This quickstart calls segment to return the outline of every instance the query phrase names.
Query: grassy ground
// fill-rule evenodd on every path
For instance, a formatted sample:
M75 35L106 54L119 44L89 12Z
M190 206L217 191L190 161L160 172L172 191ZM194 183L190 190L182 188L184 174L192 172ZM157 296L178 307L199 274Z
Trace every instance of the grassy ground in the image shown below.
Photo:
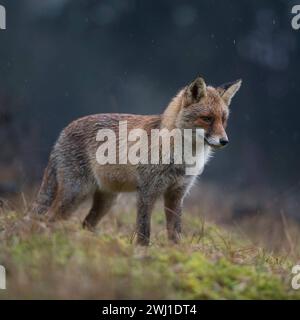
M120 298L193 299L300 299L300 291L291 290L291 268L296 262L295 258L291 258L284 255L273 255L254 245L243 237L236 231L229 232L211 223L206 223L199 215L186 213L184 217L184 235L181 245L172 245L167 242L165 235L163 213L158 210L153 215L152 245L148 248L141 248L134 245L134 227L135 213L117 209L100 223L100 231L94 234L81 229L77 220L49 225L44 222L24 219L12 210L4 210L0 216L0 263L7 268L7 290L0 292L0 298L48 298L87 299Z

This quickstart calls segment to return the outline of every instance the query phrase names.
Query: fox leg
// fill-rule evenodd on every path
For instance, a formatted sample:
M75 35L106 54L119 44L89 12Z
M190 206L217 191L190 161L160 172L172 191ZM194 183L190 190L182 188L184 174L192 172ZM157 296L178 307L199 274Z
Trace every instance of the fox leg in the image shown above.
M166 220L168 237L172 242L177 243L180 241L181 233L181 225L182 207L183 199L185 192L181 187L177 189L171 189L166 192L164 196L164 201Z
M87 216L83 222L83 227L92 231L94 230L98 223L106 213L107 213L114 203L115 199L116 199L117 195L113 193L104 192L97 190L94 195L93 200L92 208L90 210Z
M58 187L58 191L55 199L52 205L49 210L48 215L50 221L53 221L61 219L68 219L71 215L76 209L85 199L88 193L82 190L75 181L72 183L68 182L67 184L61 185Z
M150 241L151 217L152 210L155 202L156 197L153 195L146 192L138 191L137 196L137 222L136 220L137 228L137 244L140 245L144 246L148 246Z

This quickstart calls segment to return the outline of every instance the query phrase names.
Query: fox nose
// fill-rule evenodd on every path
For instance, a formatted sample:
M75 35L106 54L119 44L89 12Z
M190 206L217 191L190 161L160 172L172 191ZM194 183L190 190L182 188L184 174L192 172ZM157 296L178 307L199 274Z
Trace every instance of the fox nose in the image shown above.
M220 144L223 146L227 145L229 142L230 141L226 138L221 138L220 140Z

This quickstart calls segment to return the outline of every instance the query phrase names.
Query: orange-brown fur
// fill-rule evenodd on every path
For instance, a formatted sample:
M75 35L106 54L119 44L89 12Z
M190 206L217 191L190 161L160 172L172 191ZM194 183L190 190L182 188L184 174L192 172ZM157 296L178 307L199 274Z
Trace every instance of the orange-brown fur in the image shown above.
M170 240L178 243L181 230L181 216L183 199L195 179L185 174L185 164L179 165L172 163L168 165L159 164L137 165L126 164L104 165L99 165L96 160L96 152L99 144L96 140L96 136L99 129L113 129L118 136L119 121L127 121L128 129L141 128L147 131L149 137L151 130L164 128L171 129L203 128L205 132L205 151L208 155L211 149L217 149L227 142L227 137L225 131L228 115L228 106L233 96L240 87L240 81L216 88L207 87L202 77L197 79L180 91L170 103L162 115L147 116L124 114L100 114L87 116L73 122L62 131L51 153L48 165L46 169L41 187L33 207L33 212L40 214L47 214L53 219L60 218L67 218L82 201L89 196L93 196L93 204L83 224L85 228L93 229L113 204L118 192L131 191L137 191L137 235L138 243L142 245L148 245L150 237L150 231L151 211L156 200L160 195L164 196L168 235Z

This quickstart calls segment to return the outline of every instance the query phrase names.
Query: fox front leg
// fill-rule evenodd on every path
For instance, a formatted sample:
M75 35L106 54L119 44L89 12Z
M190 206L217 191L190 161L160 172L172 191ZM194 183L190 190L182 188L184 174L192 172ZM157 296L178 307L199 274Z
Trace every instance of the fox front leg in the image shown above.
M144 246L148 246L150 241L151 223L151 215L152 211L155 201L156 197L152 194L144 190L139 190L137 193L137 219L136 223L137 239L137 244L140 245Z
M171 189L167 191L164 195L164 201L166 220L168 239L174 243L179 243L181 236L181 222L182 212L183 200L185 193L184 188L174 188L176 189Z

